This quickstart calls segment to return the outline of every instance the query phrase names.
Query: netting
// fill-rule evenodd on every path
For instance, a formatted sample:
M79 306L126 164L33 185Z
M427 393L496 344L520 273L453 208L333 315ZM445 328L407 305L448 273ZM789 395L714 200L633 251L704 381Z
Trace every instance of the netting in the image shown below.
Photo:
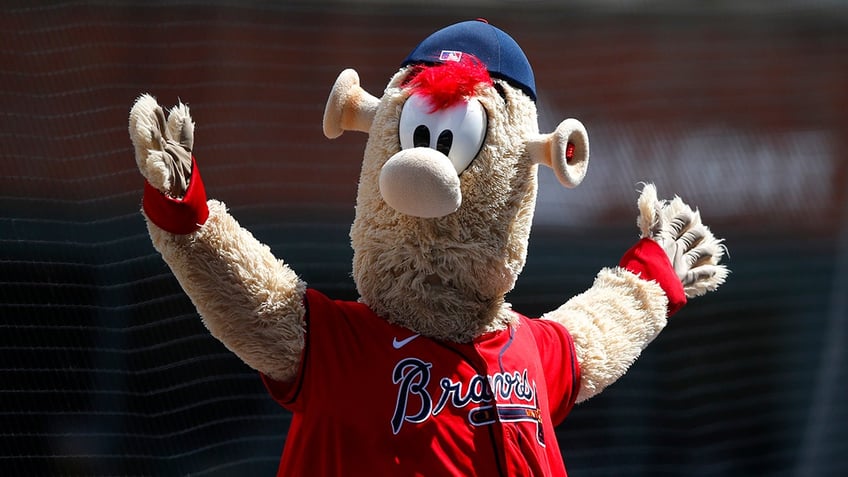
M210 196L226 201L233 215L314 287L335 298L354 298L348 237L365 135L353 133L331 142L321 136L321 115L328 90L342 68L356 67L366 89L377 96L410 49L435 28L480 15L515 36L533 63L538 83L541 130L549 131L566 116L582 119L591 134L592 158L586 182L575 190L563 190L545 170L527 266L509 298L515 309L532 316L549 310L589 286L598 268L613 264L635 238L635 200L640 181L655 181L662 196L677 194L701 209L705 220L728 244L733 275L719 292L691 302L618 384L574 410L557 433L571 475L839 475L848 471L848 340L845 268L848 263L848 170L844 156L848 126L848 31L844 9L806 9L803 2L775 2L780 10L692 11L569 9L544 1L528 6L490 2L425 9L391 4L348 6L338 3L286 4L120 3L62 2L5 8L0 15L0 469L4 475L273 475L286 437L289 416L268 397L256 375L210 336L149 239L139 209L141 185L126 130L128 108L141 92L151 92L165 104L187 101L197 122L196 149Z

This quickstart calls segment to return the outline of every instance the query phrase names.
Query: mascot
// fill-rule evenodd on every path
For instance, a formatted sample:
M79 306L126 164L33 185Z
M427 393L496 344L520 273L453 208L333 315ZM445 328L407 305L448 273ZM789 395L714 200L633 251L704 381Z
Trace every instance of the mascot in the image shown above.
M426 475L537 476L566 475L554 430L576 403L590 398L621 377L687 299L717 288L729 272L720 262L725 248L681 199L658 200L654 186L645 185L638 200L640 239L615 266L600 271L589 289L539 318L527 318L504 301L524 265L536 198L538 165L552 168L562 185L574 188L584 179L590 155L586 129L576 119L566 119L550 134L539 133L534 74L524 53L510 35L480 19L452 25L431 34L409 54L378 99L361 88L355 70L342 71L332 89L324 112L323 131L331 139L351 130L368 133L350 236L354 252L353 276L360 298L355 302L334 300L313 289L236 222L222 202L208 200L192 150L194 125L187 106L179 104L166 115L153 97L143 94L130 110L129 127L137 164L145 179L143 209L152 241L216 338L258 372L274 400L294 414L279 467L279 475Z

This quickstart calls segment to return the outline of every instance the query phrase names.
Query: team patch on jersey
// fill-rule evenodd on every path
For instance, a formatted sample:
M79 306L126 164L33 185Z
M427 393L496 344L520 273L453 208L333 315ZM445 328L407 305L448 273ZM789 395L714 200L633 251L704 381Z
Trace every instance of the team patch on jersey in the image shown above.
M536 383L528 378L528 371L501 372L490 375L473 375L465 382L443 377L439 380L438 390L432 391L428 388L432 378L431 374L432 364L419 359L410 357L399 361L394 368L392 377L394 384L399 387L395 408L391 422L393 433L397 436L405 422L422 423L438 415L449 406L458 410L471 406L466 418L470 424L476 426L488 425L497 422L530 422L536 424L538 443L544 447L541 413L536 400ZM516 404L509 402L515 400L522 401L527 404Z

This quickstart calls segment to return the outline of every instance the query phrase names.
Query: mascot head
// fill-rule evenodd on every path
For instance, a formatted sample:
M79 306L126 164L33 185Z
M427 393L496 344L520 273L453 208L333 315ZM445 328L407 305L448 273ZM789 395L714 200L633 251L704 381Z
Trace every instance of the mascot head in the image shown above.
M379 100L362 89L355 70L343 71L334 85L324 114L324 132L330 139L349 129L368 133L358 190L356 216L350 233L354 252L353 274L362 301L387 320L429 337L465 343L486 332L505 328L515 317L504 300L524 265L535 204L538 163L552 168L562 184L572 188L581 182L587 170L589 150L586 132L579 120L566 119L551 134L539 134L534 74L524 53L511 36L482 20L458 23L435 32L419 44L402 63Z

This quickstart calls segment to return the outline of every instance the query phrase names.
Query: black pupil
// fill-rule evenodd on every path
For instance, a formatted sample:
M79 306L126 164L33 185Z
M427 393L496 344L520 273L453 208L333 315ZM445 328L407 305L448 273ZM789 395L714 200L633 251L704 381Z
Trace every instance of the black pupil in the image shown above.
M413 132L413 147L429 147L430 141L430 132L428 127L424 125L418 125ZM452 132L449 130L444 130L438 135L436 146L436 150L447 156L449 153L452 146L453 136Z
M414 130L413 137L413 147L429 147L430 139L430 133L428 128L424 125L420 125Z
M440 133L438 137L436 146L436 150L447 156L449 154L452 144L453 136L451 130L445 130Z

